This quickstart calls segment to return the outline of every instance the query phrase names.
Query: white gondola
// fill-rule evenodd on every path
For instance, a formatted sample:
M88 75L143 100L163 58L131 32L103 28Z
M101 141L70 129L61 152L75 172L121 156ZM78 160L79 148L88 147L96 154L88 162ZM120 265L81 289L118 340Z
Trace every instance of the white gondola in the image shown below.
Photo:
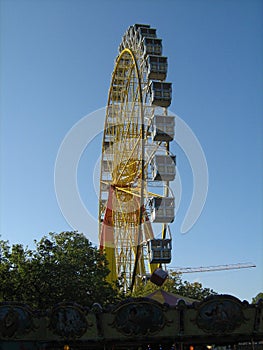
M164 141L169 142L173 140L175 135L175 118L174 116L170 116L154 115L153 119L152 120L152 137L154 141Z
M162 197L164 198L153 197L150 202L151 210L151 221L157 223L170 223L174 221L175 211L175 209L174 198L170 197Z
M108 193L110 185L106 183L101 183L101 191L103 192L107 192Z
M102 163L102 168L103 172L111 172L112 170L112 161L110 160L103 160Z
M148 55L147 59L148 69L147 75L148 73L148 79L153 80L165 80L166 78L168 66L167 59L167 57L161 56L152 55Z
M144 54L145 56L150 55L157 55L161 56L162 54L162 39L152 38L145 37L143 40Z
M176 160L174 155L155 155L151 161L152 175L152 179L155 181L172 181L175 179L176 171L175 164L175 160Z
M146 24L140 24L142 23L139 24L137 23L135 24L129 28L134 28L135 31L139 30L141 27L146 28L150 28L150 25Z
M141 35L142 37L155 38L156 38L156 29L148 27L139 27L138 31Z
M171 257L172 243L171 239L152 239L147 241L148 250L149 258L150 263L170 263L171 261Z
M165 82L151 81L150 85L150 89L152 93L151 96L151 101L152 105L154 105L162 107L167 107L171 104L172 94L172 84L167 82Z

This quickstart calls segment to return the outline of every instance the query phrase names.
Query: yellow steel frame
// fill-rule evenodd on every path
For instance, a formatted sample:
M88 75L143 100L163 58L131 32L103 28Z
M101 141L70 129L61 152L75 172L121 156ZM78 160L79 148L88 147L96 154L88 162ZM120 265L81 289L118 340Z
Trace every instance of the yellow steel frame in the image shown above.
M150 158L145 159L145 143L146 135L144 113L147 102L147 94L143 97L145 86L144 72L138 66L139 59L131 49L125 48L117 58L112 76L111 85L109 90L103 140L108 136L110 141L106 148L104 141L102 148L102 159L106 160L110 175L110 179L106 181L103 178L103 171L101 166L101 175L100 186L105 185L111 186L111 191L114 187L114 195L112 199L112 206L113 230L114 242L103 247L111 267L111 271L108 277L109 281L113 282L121 276L125 291L133 288L136 282L136 275L143 275L146 271L145 259L143 255L141 245L145 240L153 238L153 232L145 211L145 198L150 196L159 197L164 197L148 191L145 176ZM158 265L149 263L149 269L151 273ZM99 219L104 209L100 202L99 211ZM159 146L158 143L152 151L153 155ZM162 235L165 235L165 227Z

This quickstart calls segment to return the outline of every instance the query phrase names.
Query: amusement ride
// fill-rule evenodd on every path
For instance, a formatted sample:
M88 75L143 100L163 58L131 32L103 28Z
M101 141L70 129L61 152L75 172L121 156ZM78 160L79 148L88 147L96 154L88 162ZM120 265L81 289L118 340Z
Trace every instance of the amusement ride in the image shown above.
M136 24L128 28L122 39L112 75L108 98L102 146L100 185L99 214L100 230L100 247L104 249L109 262L110 273L109 279L113 281L120 278L125 290L133 290L136 283L148 273L152 274L161 264L165 264L171 262L171 236L169 225L174 219L174 196L169 184L175 177L175 157L170 151L169 143L174 139L175 117L168 114L167 108L170 106L172 97L172 83L166 82L167 70L167 57L162 55L162 40L156 36L156 30L148 25ZM158 239L155 235L154 224L160 226Z
M129 27L123 36L113 72L108 97L102 145L99 202L99 218L100 248L104 250L109 264L110 273L107 280L114 283L118 278L125 292L132 291L140 281L150 278L156 285L161 285L168 274L228 270L255 267L252 263L244 263L194 268L165 268L171 261L172 238L169 226L174 220L175 214L175 199L170 184L175 178L176 172L176 156L170 152L170 143L174 140L175 132L175 116L167 112L172 100L172 83L166 81L168 64L167 56L163 56L162 39L157 37L156 29L144 24L136 24Z

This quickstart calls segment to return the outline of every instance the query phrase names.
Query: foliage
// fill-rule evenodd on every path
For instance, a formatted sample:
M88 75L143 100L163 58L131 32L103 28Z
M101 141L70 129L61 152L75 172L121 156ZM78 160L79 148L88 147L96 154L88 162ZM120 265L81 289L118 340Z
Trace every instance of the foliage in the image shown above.
M0 291L0 300L5 301L14 301L27 303L33 307L41 309L46 309L59 302L68 302L72 301L83 305L90 306L95 302L99 302L103 305L113 301L117 293L105 279L109 272L105 257L97 248L93 247L86 237L82 234L75 232L63 232L59 234L52 233L42 238L39 242L35 241L36 250L30 250L19 244L15 244L11 248L8 241L0 241L0 276L1 280Z
M63 232L59 234L52 233L42 238L39 242L35 241L35 249L31 250L19 244L9 245L8 241L0 240L0 301L13 301L26 303L37 309L46 309L59 302L75 302L85 306L91 306L95 301L102 305L115 302L119 299L130 296L121 294L122 287L116 284L116 288L107 282L106 278L109 272L105 256L97 248L93 247L87 238L82 234L75 232ZM201 300L215 292L208 288L203 288L201 283L182 281L180 273L169 277L161 288L170 292L194 299ZM144 296L159 288L149 281L145 284L139 284L133 296Z
M198 282L191 283L187 281L182 281L180 273L173 273L173 276L170 276L160 288L149 281L145 284L140 284L136 290L133 296L144 296L149 294L161 288L162 290L176 294L186 297L198 300L202 300L208 296L216 294L216 292L209 288L203 288L202 284Z
M253 299L252 297L252 303L255 304L261 299L263 300L263 292L258 293Z
M200 282L195 282L191 283L187 281L184 281L182 285L179 287L178 292L180 294L183 296L185 296L198 300L202 300L208 297L208 296L217 294L214 290L206 287L204 288Z

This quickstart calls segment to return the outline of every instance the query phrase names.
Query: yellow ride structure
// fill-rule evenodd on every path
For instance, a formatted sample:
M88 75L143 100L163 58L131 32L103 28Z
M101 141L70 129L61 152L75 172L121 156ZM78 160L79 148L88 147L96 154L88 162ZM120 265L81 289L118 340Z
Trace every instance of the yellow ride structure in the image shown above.
M102 147L100 183L99 216L100 247L105 251L109 264L110 271L109 280L113 282L120 278L124 291L133 290L140 278L154 271L161 263L169 263L171 259L171 236L168 224L174 221L174 197L169 184L175 177L175 157L169 150L169 143L174 139L174 116L169 116L167 109L171 103L172 93L172 84L165 81L167 73L167 57L162 56L162 40L157 37L155 29L143 24L136 24L128 28L122 39L112 76L107 105ZM156 222L161 228L161 238L156 240L153 226Z

